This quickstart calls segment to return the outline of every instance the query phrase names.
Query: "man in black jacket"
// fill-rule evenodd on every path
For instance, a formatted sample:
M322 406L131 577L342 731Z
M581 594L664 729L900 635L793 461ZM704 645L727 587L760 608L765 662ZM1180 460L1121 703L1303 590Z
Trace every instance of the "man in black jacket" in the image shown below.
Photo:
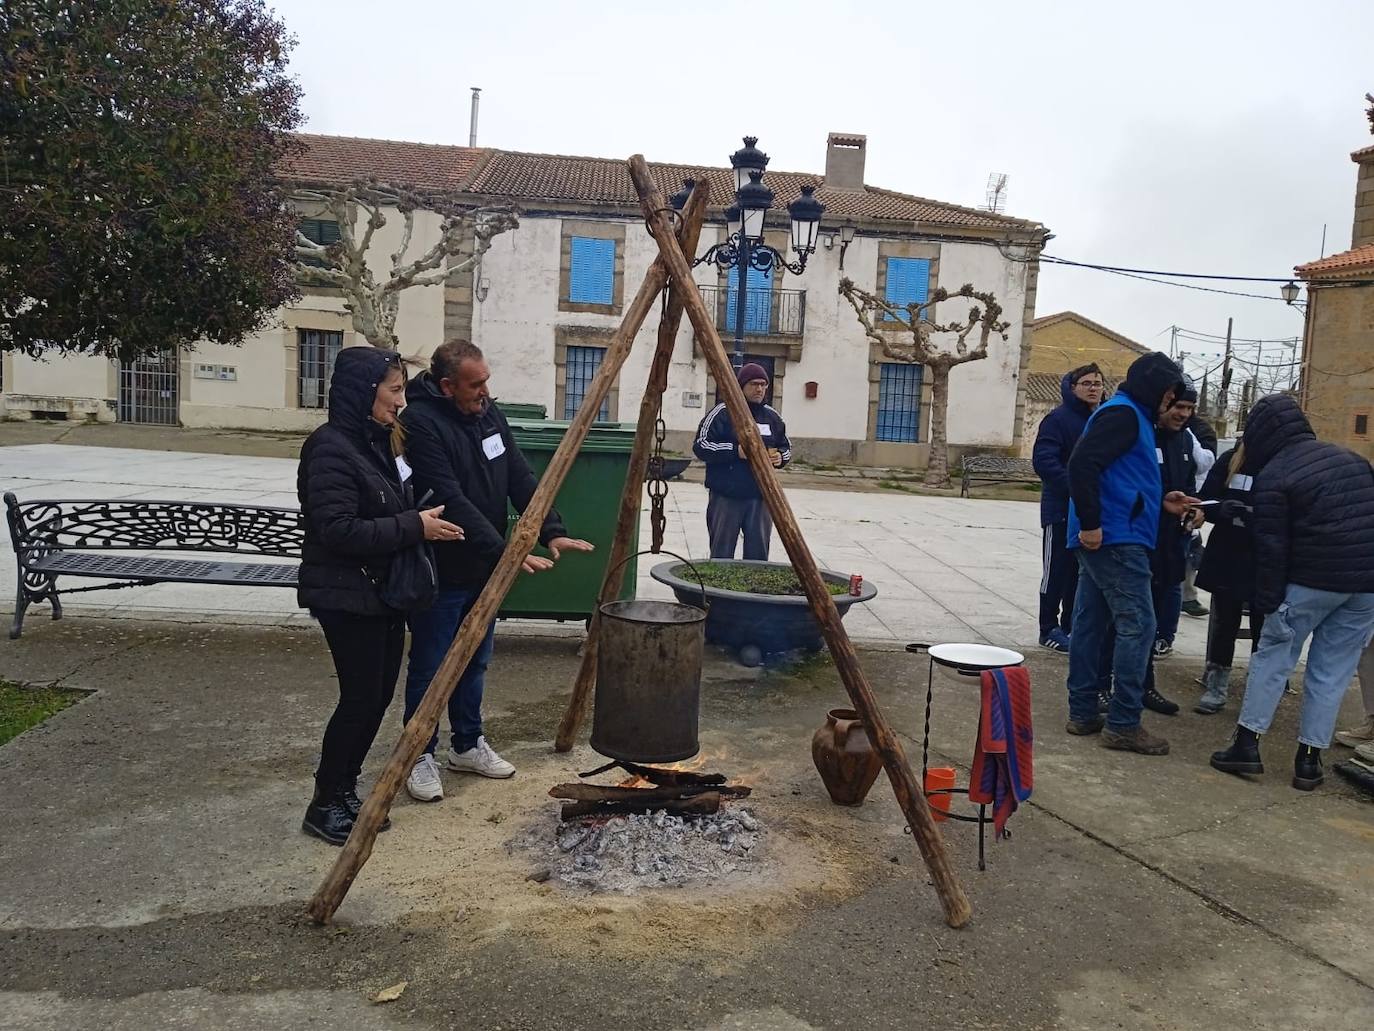
M1252 606L1265 616L1260 643L1250 663L1242 709L1231 747L1213 754L1210 764L1219 771L1243 774L1263 773L1257 738L1267 730L1308 636L1312 639L1305 672L1293 786L1310 791L1323 780L1319 751L1329 746L1341 701L1374 630L1374 466L1366 459L1336 444L1319 442L1296 401L1285 394L1261 398L1249 414L1243 436L1247 464L1254 466L1253 512L1256 588Z
M487 391L490 370L480 350L467 341L449 341L435 350L429 369L410 383L401 420L405 433L405 457L414 472L414 491L421 497L432 490L432 504L443 506L446 518L464 528L464 540L435 545L439 592L433 607L410 615L412 638L407 672L405 720L413 715L461 623L473 605L506 547L507 502L523 513L537 488L537 480L514 442L509 425ZM447 769L503 779L514 774L514 766L493 751L482 732L481 706L485 673L493 647L494 622L461 676L449 704L452 738ZM525 573L550 569L563 551L593 551L588 541L569 538L557 512L550 509L539 534L551 558L531 555L524 560ZM406 780L408 792L419 801L437 801L444 796L435 758L436 734Z
M1069 505L1068 461L1092 413L1101 402L1105 379L1096 363L1072 369L1061 380L1061 404L1045 416L1039 426L1032 454L1032 464L1042 483L1040 514L1042 533L1042 575L1039 594L1039 644L1049 650L1068 653L1072 620L1072 611L1078 583L1078 565L1075 557L1067 548L1067 525Z
M768 559L772 530L772 520L750 466L743 456L730 418L723 402L716 405L700 423L693 451L705 463L708 494L707 519L711 558L733 558L741 533L744 539L743 559ZM769 381L766 371L758 363L747 363L737 372L737 378L774 467L781 468L791 460L791 449L782 418L772 407L764 403Z

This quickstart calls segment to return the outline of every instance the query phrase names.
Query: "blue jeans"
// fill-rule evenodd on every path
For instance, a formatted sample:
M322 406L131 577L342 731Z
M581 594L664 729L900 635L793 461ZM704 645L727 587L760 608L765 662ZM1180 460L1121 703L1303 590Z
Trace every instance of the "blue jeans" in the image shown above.
M1166 585L1156 585L1153 589L1153 602L1156 619L1156 637L1165 639L1171 646L1176 636L1180 620L1184 589L1184 585L1182 581Z
M1147 549L1140 545L1110 545L1093 552L1083 548L1075 549L1081 572L1075 603L1069 660L1068 686L1070 718L1077 722L1089 723L1098 717L1099 668L1106 636L1114 623L1117 637L1112 652L1113 692L1106 723L1115 732L1129 731L1140 724L1145 675L1156 628L1151 591L1151 572Z
M1269 728L1286 683L1299 660L1304 643L1311 637L1303 689L1298 742L1317 748L1329 747L1340 703L1374 630L1374 593L1348 594L1328 592L1289 583L1283 602L1275 613L1265 617L1259 646L1250 660L1239 724L1261 735Z
M408 618L412 636L406 678L404 721L408 722L423 698L429 684L447 652L459 627L479 595L481 589L441 587L434 603L429 609L411 613ZM451 744L454 752L463 752L475 747L483 732L481 713L485 673L494 648L494 620L460 678L448 706L452 735ZM438 739L437 728L426 749L430 756L434 754Z

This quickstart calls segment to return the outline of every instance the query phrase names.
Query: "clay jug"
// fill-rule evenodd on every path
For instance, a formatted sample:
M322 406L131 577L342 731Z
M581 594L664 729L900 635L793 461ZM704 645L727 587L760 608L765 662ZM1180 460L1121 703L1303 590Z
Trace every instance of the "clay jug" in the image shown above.
M882 770L882 758L872 746L863 724L855 710L839 708L828 711L826 723L815 732L812 743L813 760L833 801L838 805L859 806Z

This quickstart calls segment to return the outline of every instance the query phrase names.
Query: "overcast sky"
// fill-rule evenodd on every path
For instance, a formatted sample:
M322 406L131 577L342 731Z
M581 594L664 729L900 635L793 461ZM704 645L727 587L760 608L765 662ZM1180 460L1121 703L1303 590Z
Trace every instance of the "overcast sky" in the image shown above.
M1121 5L1093 2L942 3L872 0L867 3L644 3L514 0L444 4L431 0L276 0L277 11L300 40L292 63L303 84L307 131L452 144L468 142L469 86L483 87L478 145L537 151L724 165L744 133L757 134L775 169L822 172L828 131L868 135L867 183L968 206L982 204L989 172L1009 174L1009 214L1043 222L1055 234L1047 253L1074 260L1147 269L1257 276L1288 276L1293 265L1320 257L1324 224L1327 254L1349 247L1356 171L1348 152L1373 143L1364 114L1364 93L1374 90L1374 4L1366 0L1153 2L1123 14ZM1073 309L1143 343L1168 350L1170 324L1220 335L1233 315L1237 338L1300 337L1301 316L1282 302L1202 293L1085 270L1044 268L1037 313ZM1277 284L1230 284L1239 291L1277 297ZM1220 351L1220 346L1189 341L1179 349Z

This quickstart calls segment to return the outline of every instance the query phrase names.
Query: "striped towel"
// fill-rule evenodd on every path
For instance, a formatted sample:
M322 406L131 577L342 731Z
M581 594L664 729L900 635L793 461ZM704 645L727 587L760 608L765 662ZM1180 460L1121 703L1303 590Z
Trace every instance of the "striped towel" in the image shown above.
M992 805L995 833L998 838L1007 837L1006 822L1019 804L1030 797L1033 783L1033 738L1029 673L1023 666L984 670L981 675L981 711L970 780L969 799L975 803Z

